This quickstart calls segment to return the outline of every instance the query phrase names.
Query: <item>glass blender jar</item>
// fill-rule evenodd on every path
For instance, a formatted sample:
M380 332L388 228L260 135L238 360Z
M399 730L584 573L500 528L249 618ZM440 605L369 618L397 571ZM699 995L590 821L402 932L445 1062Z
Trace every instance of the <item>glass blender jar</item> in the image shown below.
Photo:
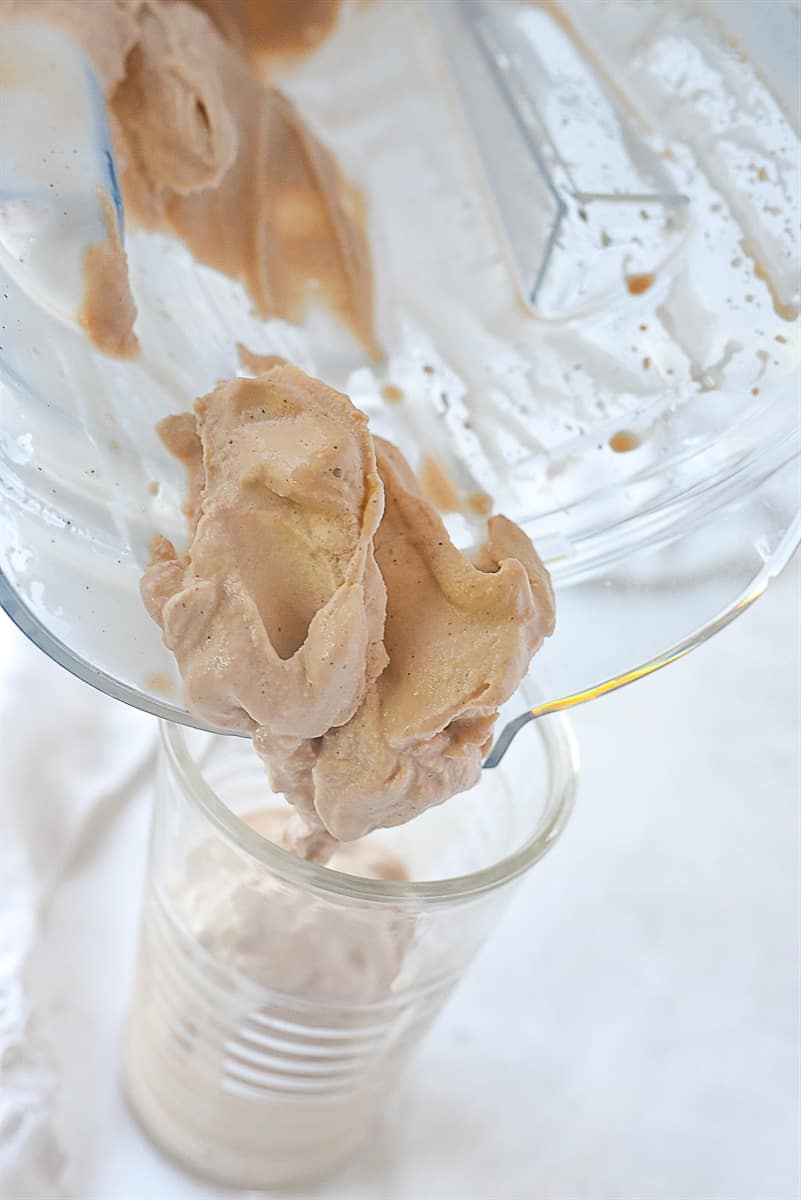
M272 72L366 198L374 263L376 327L384 358L378 363L320 306L300 325L255 317L243 286L198 263L178 240L125 224L103 98L87 66L50 42L28 48L28 73L6 72L0 253L6 321L3 351L2 602L8 613L48 654L88 682L162 717L191 724L171 657L139 602L138 582L154 532L185 544L182 468L163 450L153 426L241 369L236 346L284 357L346 392L420 469L434 468L448 484L445 521L462 548L478 542L491 507L524 525L549 566L557 596L559 631L536 660L544 708L565 706L642 676L691 649L749 605L781 568L798 540L799 356L799 146L794 82L797 10L793 5L654 3L433 3L344 5L335 30L314 54ZM92 225L86 197L101 188L118 209L138 312L139 360L127 364L97 352L70 318L69 256Z

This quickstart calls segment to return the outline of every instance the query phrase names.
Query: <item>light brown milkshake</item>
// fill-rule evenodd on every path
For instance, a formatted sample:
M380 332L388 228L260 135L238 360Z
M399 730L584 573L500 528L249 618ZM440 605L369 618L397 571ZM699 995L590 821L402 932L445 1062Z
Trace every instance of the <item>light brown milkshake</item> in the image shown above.
M553 628L553 602L548 575L525 534L501 515L489 519L485 545L472 563L453 545L436 510L422 495L412 471L395 446L369 435L366 419L345 396L285 365L258 377L227 382L197 403L194 416L167 419L161 434L188 466L191 542L181 557L162 538L142 582L143 599L179 662L189 707L215 726L250 732L274 784L300 813L291 845L305 855L323 862L338 840L352 841L379 827L399 824L477 783L499 708L516 690L537 648Z

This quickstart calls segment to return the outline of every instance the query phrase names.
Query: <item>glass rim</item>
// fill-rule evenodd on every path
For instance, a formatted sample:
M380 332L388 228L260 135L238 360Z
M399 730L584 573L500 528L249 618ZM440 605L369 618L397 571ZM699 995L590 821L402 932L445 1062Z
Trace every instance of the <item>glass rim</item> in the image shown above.
M520 737L539 736L543 745L547 765L546 794L541 816L529 837L514 852L475 872L450 878L407 882L361 878L299 858L263 837L229 808L207 782L188 750L184 726L164 720L159 721L162 746L186 797L200 809L221 834L241 852L286 881L320 892L376 904L455 903L495 889L523 874L546 854L563 830L572 810L578 781L579 755L576 740L568 718L560 712L531 721L521 732Z

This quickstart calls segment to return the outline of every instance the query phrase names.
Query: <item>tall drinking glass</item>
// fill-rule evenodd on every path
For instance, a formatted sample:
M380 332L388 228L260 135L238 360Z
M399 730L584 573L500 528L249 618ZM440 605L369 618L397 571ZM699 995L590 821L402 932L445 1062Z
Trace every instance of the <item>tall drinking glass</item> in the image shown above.
M260 1188L320 1177L349 1157L372 1128L399 1073L493 925L517 882L550 848L567 820L577 780L577 757L568 725L558 716L536 722L521 732L500 767L486 771L475 789L397 829L377 832L369 840L391 879L365 878L341 870L300 861L261 835L271 829L284 802L269 792L261 765L248 742L164 723L136 975L125 1042L125 1081L130 1102L151 1139L186 1167L230 1186Z

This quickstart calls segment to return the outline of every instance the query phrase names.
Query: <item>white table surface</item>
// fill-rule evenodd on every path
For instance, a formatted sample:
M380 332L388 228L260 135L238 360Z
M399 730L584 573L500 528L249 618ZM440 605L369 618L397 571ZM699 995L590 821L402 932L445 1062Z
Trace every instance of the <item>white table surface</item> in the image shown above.
M500 927L425 1043L378 1134L358 1161L318 1188L272 1195L341 1200L799 1200L799 1144L799 594L797 561L755 609L690 658L575 715L584 771L576 813L562 841L521 887ZM148 816L151 720L98 696L54 667L0 619L0 716L3 739L2 871L6 883L0 977L7 1005L0 1027L7 1125L0 1161L0 1192L5 1200L203 1200L229 1194L186 1177L149 1148L124 1107L116 1082L118 1033L130 972ZM34 921L30 889L40 888L40 916Z

